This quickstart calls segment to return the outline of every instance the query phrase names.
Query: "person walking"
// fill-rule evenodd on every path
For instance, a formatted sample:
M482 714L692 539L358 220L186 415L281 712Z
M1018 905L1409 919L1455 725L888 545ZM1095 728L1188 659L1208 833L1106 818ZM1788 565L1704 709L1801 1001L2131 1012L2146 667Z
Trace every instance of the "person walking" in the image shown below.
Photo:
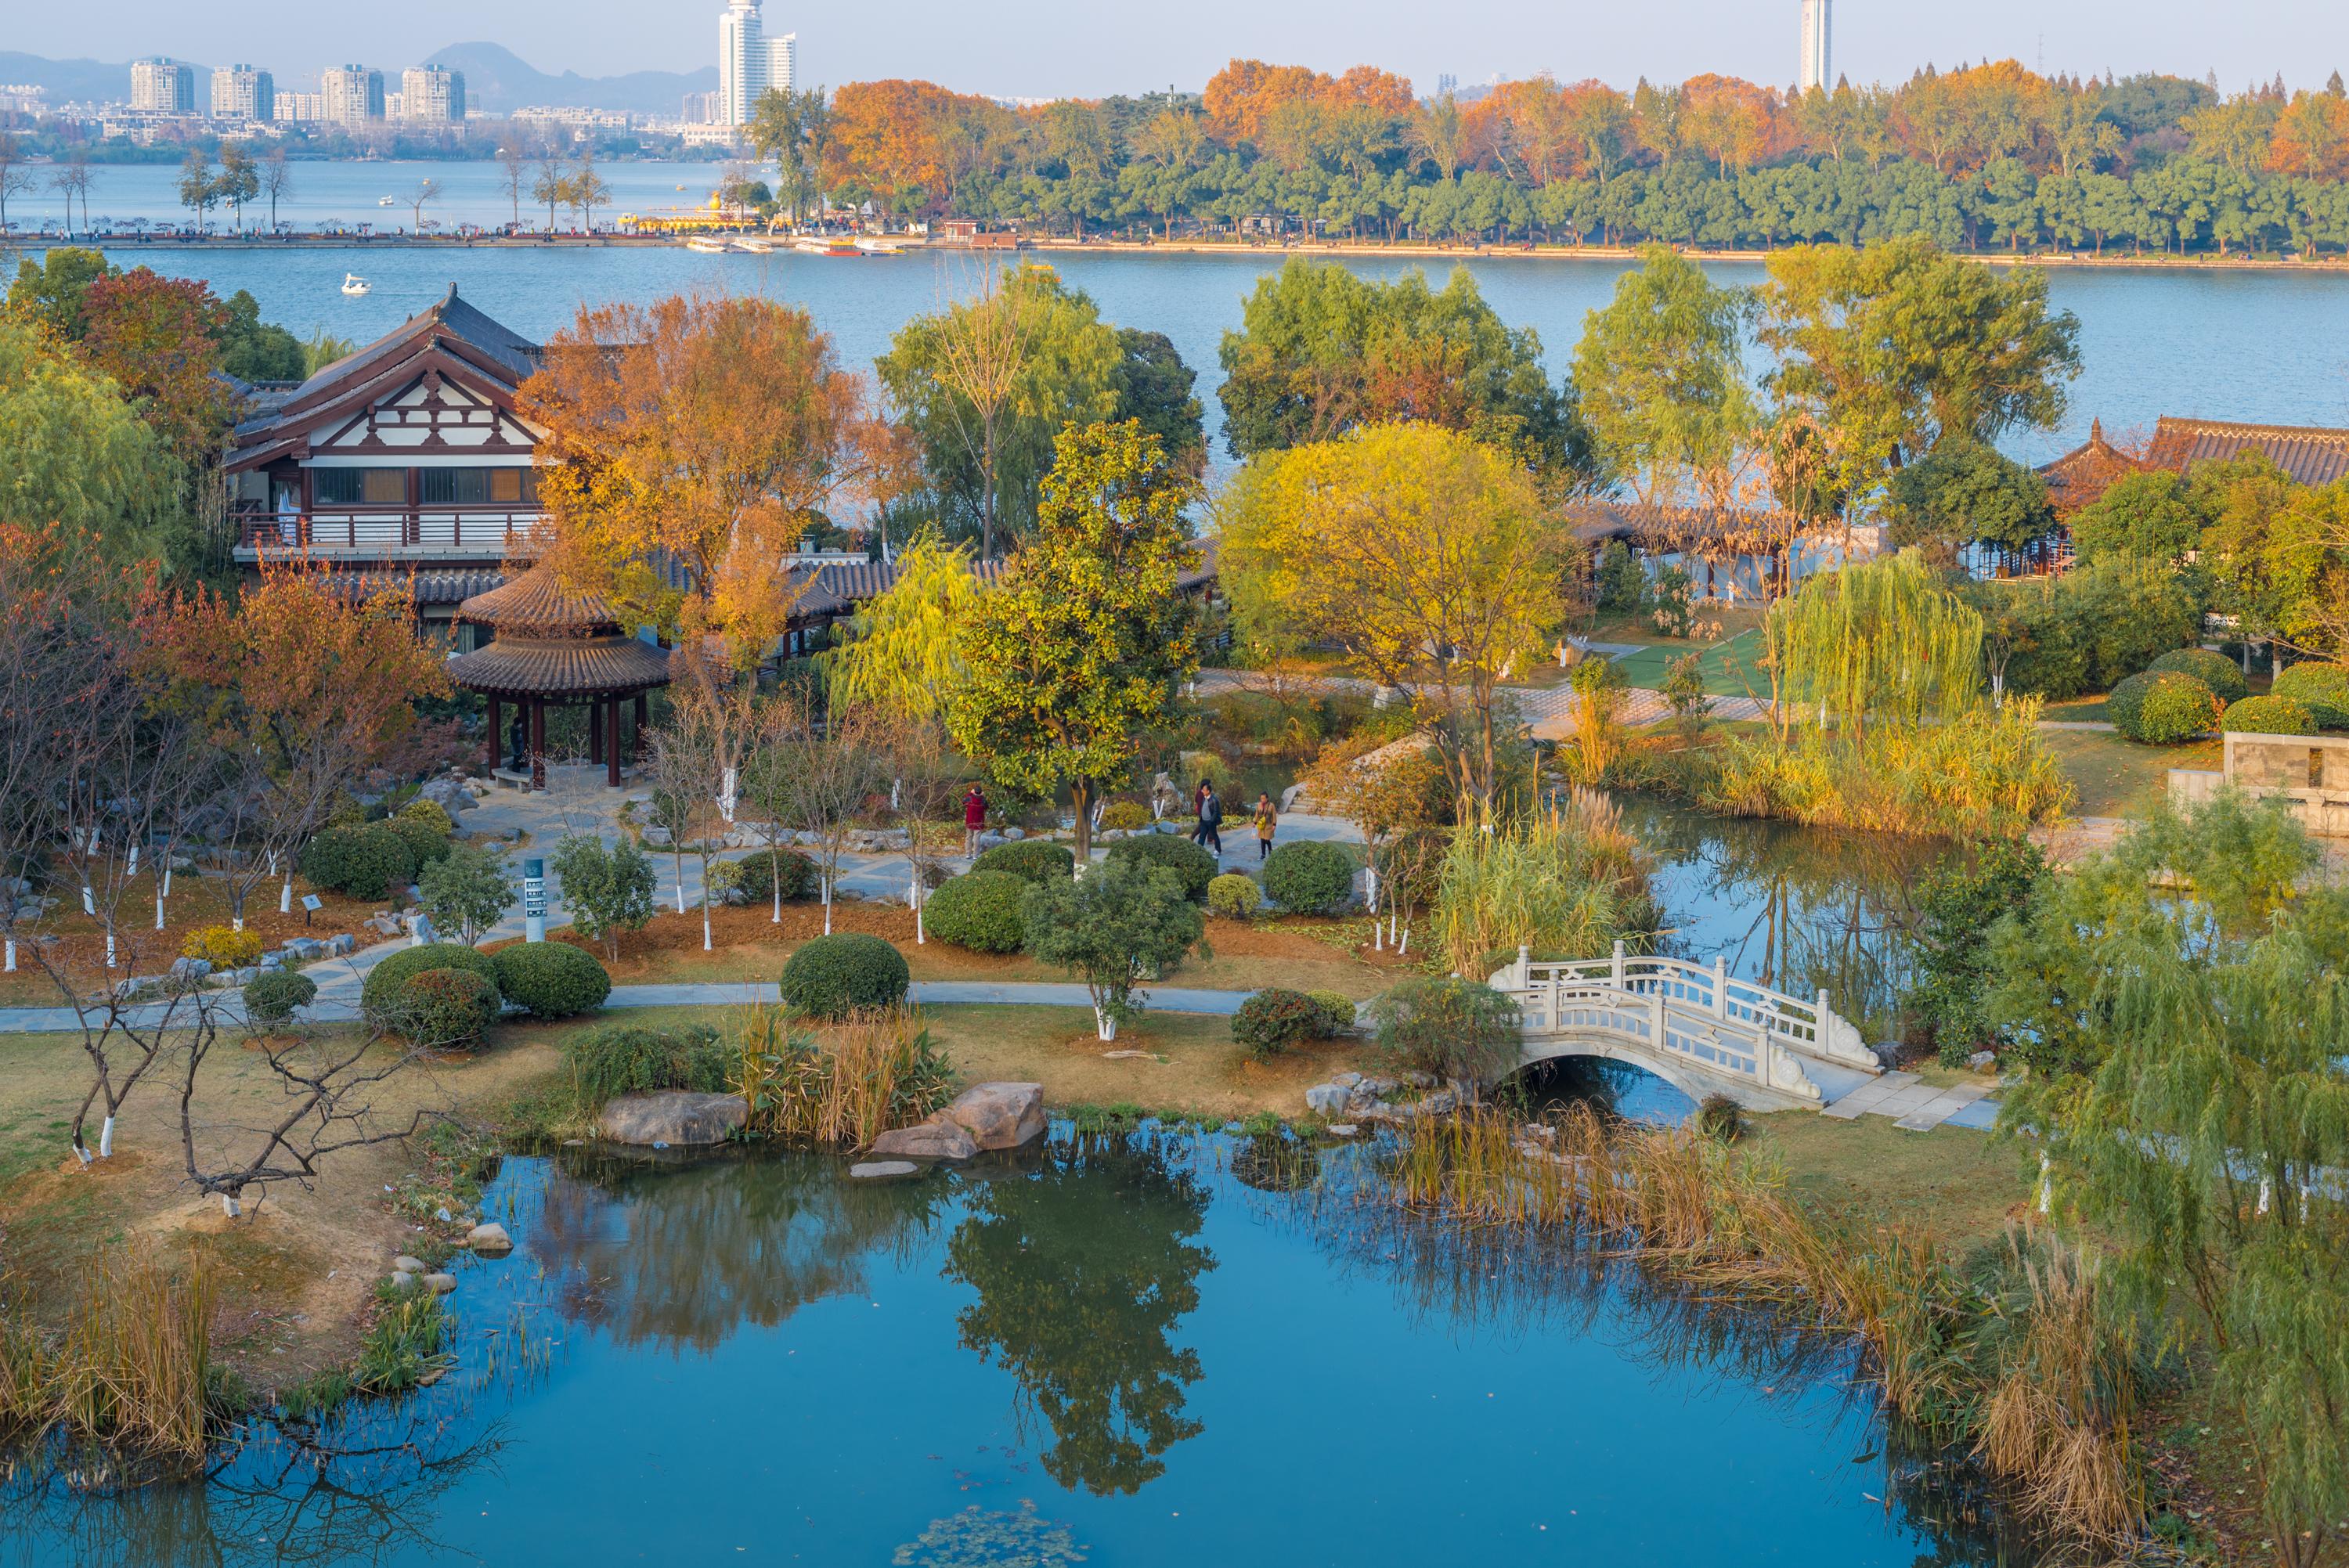
M1253 821L1259 846L1259 863L1268 859L1275 838L1278 823L1277 809L1268 793L1261 792L1253 812Z
M1192 806L1195 822L1191 841L1205 846L1207 835L1206 821L1206 800L1211 791L1210 784L1203 779L1195 788L1192 798Z
M1223 851L1220 841L1220 823L1224 816L1222 801L1211 784L1206 786L1199 810L1200 833L1206 847L1219 859Z
M980 786L974 782L969 788L964 802L966 834L964 852L966 856L976 856L979 849L978 841L986 821L987 802Z

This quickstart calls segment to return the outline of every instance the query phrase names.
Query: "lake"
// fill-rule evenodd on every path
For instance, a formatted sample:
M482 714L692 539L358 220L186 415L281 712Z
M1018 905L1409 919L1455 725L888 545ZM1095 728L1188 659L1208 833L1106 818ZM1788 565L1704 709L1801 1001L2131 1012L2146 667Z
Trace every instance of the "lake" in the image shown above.
M1523 1564L1779 1563L1825 1568L2030 1561L1970 1523L1930 1458L1889 1437L1846 1346L1771 1318L1694 1301L1595 1257L1442 1230L1361 1200L1377 1152L1143 1128L1084 1133L1056 1123L1044 1147L889 1184L852 1183L833 1158L761 1152L688 1160L573 1151L506 1161L483 1205L519 1242L506 1260L458 1260L456 1368L438 1386L315 1425L260 1429L200 1480L114 1494L92 1477L17 1471L0 1494L9 1522L0 1563L707 1563L952 1565Z
M523 334L541 338L566 324L580 304L700 290L766 294L807 306L853 364L869 363L904 322L973 288L983 261L966 252L840 261L794 254L710 256L668 247L249 252L123 249L117 261L206 279L221 293L250 289L266 315L305 336L318 329L364 342L428 305L455 282L467 298ZM2010 439L2013 456L2039 461L2083 440L2094 417L2113 435L2147 428L2160 414L2312 425L2349 425L2349 273L2081 268L2049 273L2053 303L2079 316L2084 366L2061 427ZM1042 255L1117 324L1164 331L1197 371L1211 428L1216 427L1217 346L1222 333L1239 325L1243 296L1282 260L1278 252L1227 255L1054 253ZM297 164L296 205L279 213L307 225L326 218L408 222L408 209L378 209L375 201L430 176L448 185L446 219L501 223L511 216L495 164ZM1464 263L1506 322L1537 329L1553 372L1565 370L1588 311L1605 303L1624 263L1614 260L1479 256ZM616 190L614 213L690 203L718 178L712 164L612 164L602 170ZM93 216L176 218L171 168L104 167L92 202ZM1448 266L1400 258L1350 257L1344 263L1363 275L1390 279L1422 264L1440 280ZM1760 262L1707 264L1723 281L1755 282ZM374 292L356 299L338 294L346 270L368 276Z

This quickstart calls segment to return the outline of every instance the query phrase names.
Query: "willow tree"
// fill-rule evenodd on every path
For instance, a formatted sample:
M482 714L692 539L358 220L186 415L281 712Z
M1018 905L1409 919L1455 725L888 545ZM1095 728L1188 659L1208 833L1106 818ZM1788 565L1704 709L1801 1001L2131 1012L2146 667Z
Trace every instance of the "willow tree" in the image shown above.
M1796 717L1815 715L1818 723L1857 737L1874 721L1907 726L1955 718L1977 707L1981 697L1982 624L1980 615L1940 582L1917 551L1820 573L1773 608L1764 629L1777 719L1782 735Z
M1574 377L1583 417L1609 471L1627 482L1641 503L1671 503L1695 490L1718 493L1751 443L1760 418L1743 372L1739 337L1746 291L1711 284L1698 265L1665 245L1652 244L1644 249L1641 267L1619 275L1611 303L1586 314L1584 335L1576 347Z
M894 582L886 592L866 602L852 620L853 638L820 657L834 698L895 721L935 722L943 716L947 696L958 683L960 667L954 649L954 639L982 592L967 553L926 531L898 553Z

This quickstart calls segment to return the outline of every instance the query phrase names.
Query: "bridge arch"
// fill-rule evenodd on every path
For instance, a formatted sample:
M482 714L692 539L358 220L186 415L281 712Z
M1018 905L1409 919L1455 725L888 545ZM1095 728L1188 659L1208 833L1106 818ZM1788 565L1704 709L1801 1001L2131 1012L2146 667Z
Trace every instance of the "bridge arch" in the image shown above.
M1754 1098L1741 1086L1722 1076L1697 1071L1623 1041L1596 1035L1553 1035L1526 1038L1516 1073L1547 1063L1574 1058L1609 1061L1640 1069L1685 1096L1693 1105L1714 1094L1726 1094L1748 1109L1765 1111L1784 1109L1783 1102L1770 1097Z

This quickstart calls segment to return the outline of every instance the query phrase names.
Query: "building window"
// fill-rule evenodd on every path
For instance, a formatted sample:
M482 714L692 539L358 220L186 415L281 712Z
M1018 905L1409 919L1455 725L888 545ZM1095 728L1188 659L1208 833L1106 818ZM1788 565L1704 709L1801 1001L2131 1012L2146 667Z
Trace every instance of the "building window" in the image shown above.
M516 468L492 468L488 469L428 469L420 471L422 502L435 505L518 504L535 496L535 486L530 483L531 469Z
M319 505L403 505L407 500L405 469L356 469L336 468L314 469L315 496Z

